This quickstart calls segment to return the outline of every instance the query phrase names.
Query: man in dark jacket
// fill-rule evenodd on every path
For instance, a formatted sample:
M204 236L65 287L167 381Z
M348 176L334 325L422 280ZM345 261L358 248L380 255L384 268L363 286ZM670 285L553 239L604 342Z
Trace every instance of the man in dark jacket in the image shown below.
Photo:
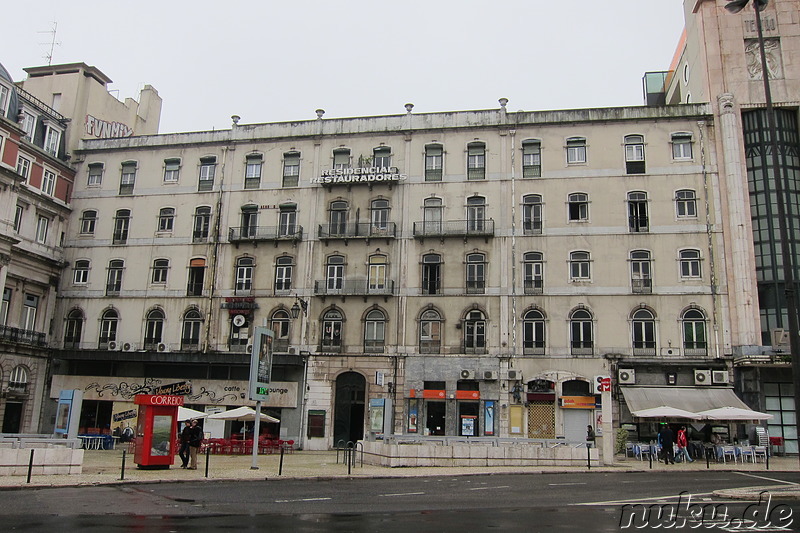
M190 465L187 469L197 469L197 453L202 443L203 437L202 428L198 426L198 422L197 419L192 419L189 429L189 443Z
M187 468L190 459L189 450L190 430L191 424L191 420L186 420L185 424L182 431L180 435L180 444L179 455L182 461L181 468Z
M668 424L664 424L660 432L660 437L663 453L664 451L664 460L665 464L674 464L674 449L673 447L675 439L674 434Z

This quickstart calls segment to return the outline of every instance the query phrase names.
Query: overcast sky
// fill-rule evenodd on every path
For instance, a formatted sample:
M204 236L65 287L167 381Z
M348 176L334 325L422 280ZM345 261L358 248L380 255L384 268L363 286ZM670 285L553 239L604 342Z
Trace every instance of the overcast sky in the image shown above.
M325 118L405 113L404 104L412 102L415 113L496 108L500 97L509 98L509 111L642 105L642 73L667 69L683 28L682 0L441 0L365 1L279 0L210 2L206 0L114 1L40 0L15 4L20 12L5 21L0 37L0 61L17 81L25 78L24 67L46 65L54 21L58 25L52 63L84 62L98 68L114 81L109 87L119 98L136 97L146 83L156 88L163 99L161 132L229 129L233 113L241 116L241 124L313 119L317 108L326 109Z

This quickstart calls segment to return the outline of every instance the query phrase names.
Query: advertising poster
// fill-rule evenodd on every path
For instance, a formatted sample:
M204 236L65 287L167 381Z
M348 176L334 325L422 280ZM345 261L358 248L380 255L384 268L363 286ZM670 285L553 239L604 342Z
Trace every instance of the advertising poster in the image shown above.
M385 405L385 399L370 399L370 431L377 433L383 433Z
M476 422L477 417L473 415L462 415L461 420L461 430L462 428L461 436L475 436L475 432Z
M173 421L173 417L168 415L154 415L153 422L151 456L169 456L171 449L171 445L170 441Z
M254 330L254 340L251 354L250 377L250 400L263 401L268 400L272 361L272 341L274 337L273 331L263 327L256 327Z
M486 401L484 405L484 419L485 435L490 436L494 435L494 425L495 401Z
M411 401L409 406L408 423L408 433L418 433L418 409L419 409L417 401Z

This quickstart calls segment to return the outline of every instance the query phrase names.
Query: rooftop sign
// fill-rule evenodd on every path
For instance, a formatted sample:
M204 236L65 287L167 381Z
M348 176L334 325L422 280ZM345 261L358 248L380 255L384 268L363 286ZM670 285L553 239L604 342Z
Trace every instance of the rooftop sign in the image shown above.
M397 182L407 179L407 175L401 174L397 167L357 167L353 168L339 168L324 170L321 176L316 178L311 178L311 184L361 183L370 183L386 181L389 182Z

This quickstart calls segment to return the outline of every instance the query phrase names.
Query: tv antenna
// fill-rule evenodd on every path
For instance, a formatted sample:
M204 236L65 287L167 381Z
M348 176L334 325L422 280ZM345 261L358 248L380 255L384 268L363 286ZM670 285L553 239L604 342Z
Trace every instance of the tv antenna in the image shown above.
M42 31L37 33L43 33L51 35L51 39L49 43L38 43L44 46L49 45L49 52L43 56L47 61L48 66L52 64L53 52L56 45L61 45L61 42L56 41L57 27L57 22L54 21L52 29L48 31Z

